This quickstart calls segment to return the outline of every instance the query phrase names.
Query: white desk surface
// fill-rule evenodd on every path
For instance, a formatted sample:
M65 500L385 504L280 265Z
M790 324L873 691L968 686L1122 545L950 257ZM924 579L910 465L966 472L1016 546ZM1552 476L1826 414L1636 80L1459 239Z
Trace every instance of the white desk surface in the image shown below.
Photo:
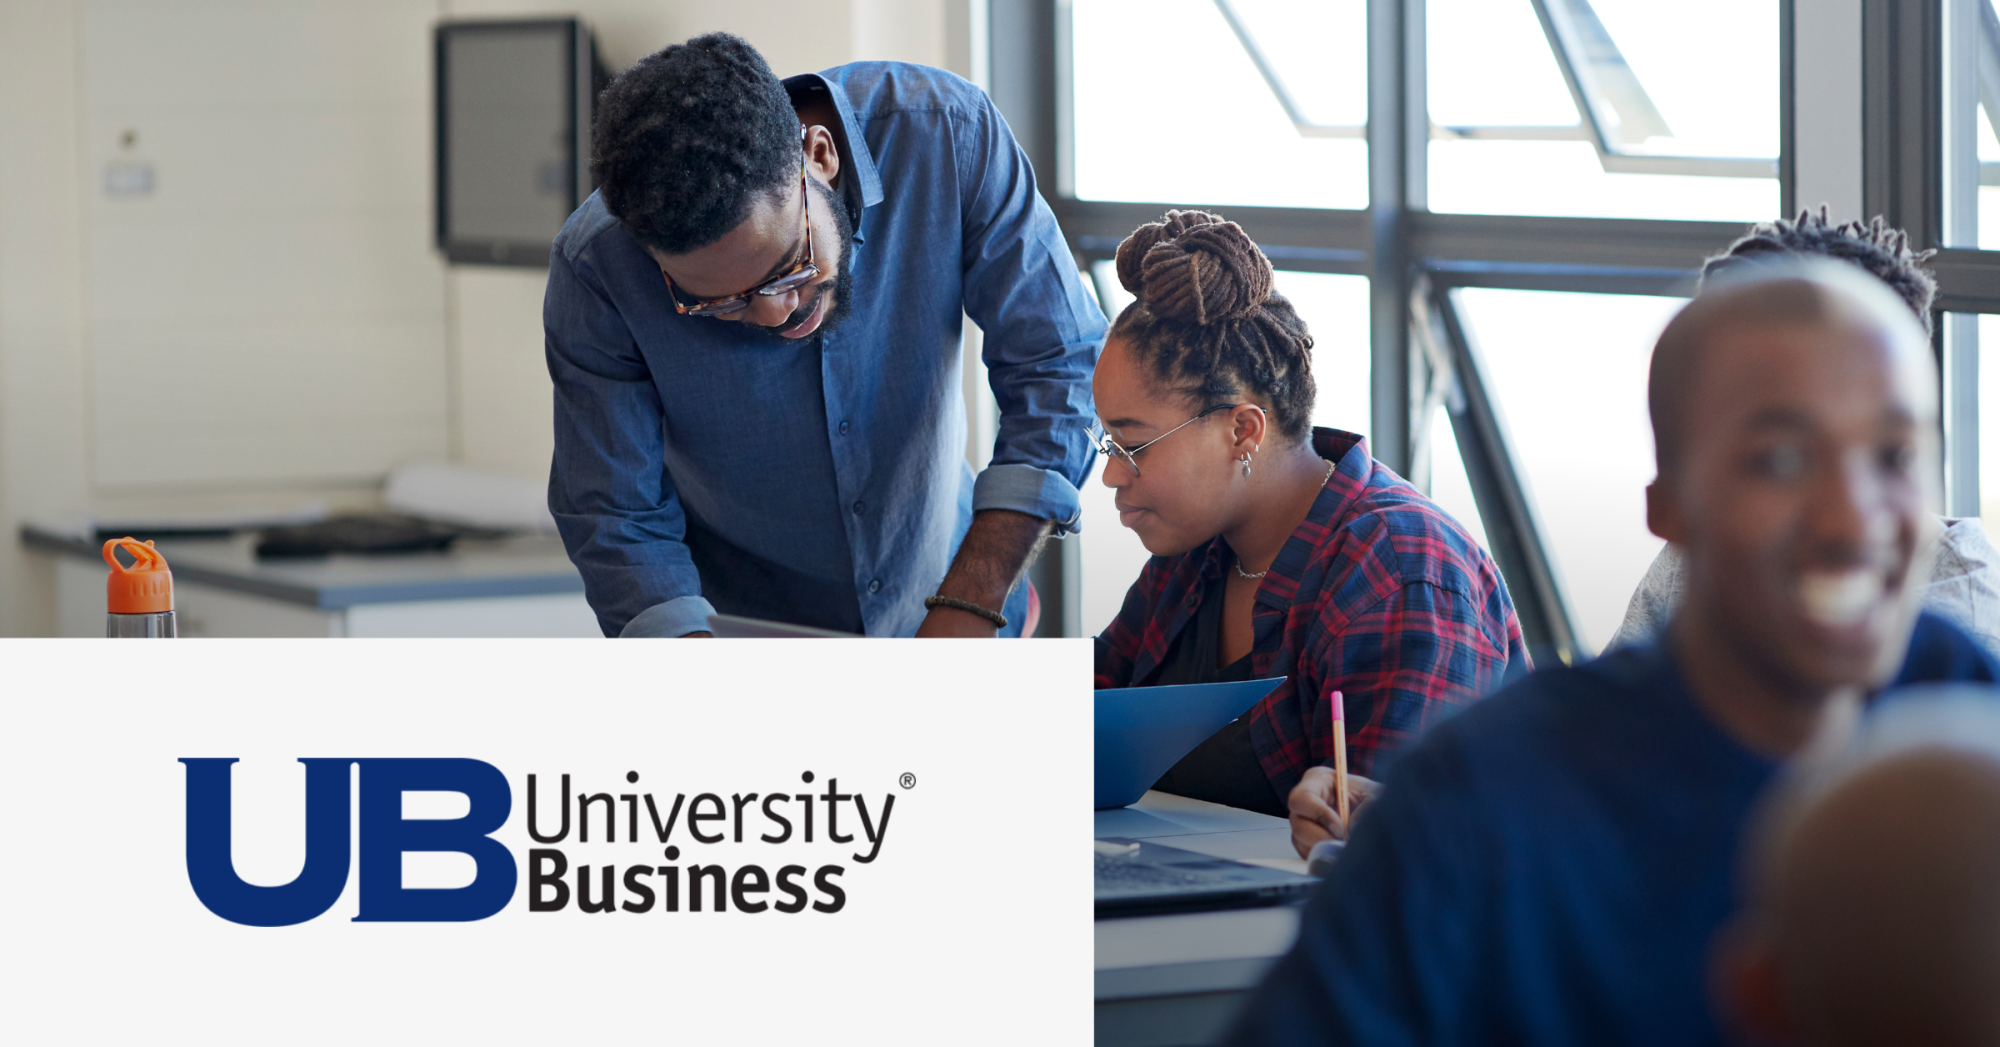
M1255 985L1273 961L1289 949L1298 932L1299 906L1285 906L1098 920L1095 924L1096 998L1100 1001L1191 993L1243 991ZM1153 791L1129 808L1095 812L1094 836L1148 839L1187 850L1304 873L1305 864L1291 847L1288 823L1282 819Z

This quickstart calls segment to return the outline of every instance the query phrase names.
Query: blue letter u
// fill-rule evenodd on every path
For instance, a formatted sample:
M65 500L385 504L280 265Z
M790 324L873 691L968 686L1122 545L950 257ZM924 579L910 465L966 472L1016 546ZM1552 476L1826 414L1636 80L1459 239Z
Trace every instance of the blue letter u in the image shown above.
M189 880L199 900L214 914L233 922L253 926L286 926L311 920L331 907L344 890L350 865L350 758L300 759L306 766L306 841L304 865L298 877L284 886L266 887L247 884L236 874L231 855L231 766L236 758L181 758L187 766L186 859Z

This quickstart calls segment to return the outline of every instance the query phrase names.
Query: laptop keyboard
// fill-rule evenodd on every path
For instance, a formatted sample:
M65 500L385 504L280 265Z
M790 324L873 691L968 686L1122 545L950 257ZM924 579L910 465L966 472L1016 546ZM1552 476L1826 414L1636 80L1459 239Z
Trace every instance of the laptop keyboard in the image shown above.
M1100 854L1095 856L1095 882L1099 888L1129 888L1199 886L1227 882L1233 878L1211 871L1200 873L1177 871L1170 867L1137 862L1124 858L1108 857Z

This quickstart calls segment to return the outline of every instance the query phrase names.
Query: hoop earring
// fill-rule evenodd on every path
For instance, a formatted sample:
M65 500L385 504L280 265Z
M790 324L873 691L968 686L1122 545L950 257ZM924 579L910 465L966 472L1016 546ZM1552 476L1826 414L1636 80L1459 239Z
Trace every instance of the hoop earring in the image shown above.
M1252 456L1246 452L1241 456L1242 468L1242 474L1246 479L1251 476L1252 468L1251 464L1252 460Z

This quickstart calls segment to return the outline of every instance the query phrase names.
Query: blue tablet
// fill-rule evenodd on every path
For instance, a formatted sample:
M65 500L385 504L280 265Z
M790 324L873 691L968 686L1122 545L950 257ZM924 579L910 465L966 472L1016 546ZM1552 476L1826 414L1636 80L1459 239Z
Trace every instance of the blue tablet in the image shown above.
M1178 760L1284 683L1285 677L1220 683L1111 689L1095 691L1095 809L1121 808L1137 801Z

